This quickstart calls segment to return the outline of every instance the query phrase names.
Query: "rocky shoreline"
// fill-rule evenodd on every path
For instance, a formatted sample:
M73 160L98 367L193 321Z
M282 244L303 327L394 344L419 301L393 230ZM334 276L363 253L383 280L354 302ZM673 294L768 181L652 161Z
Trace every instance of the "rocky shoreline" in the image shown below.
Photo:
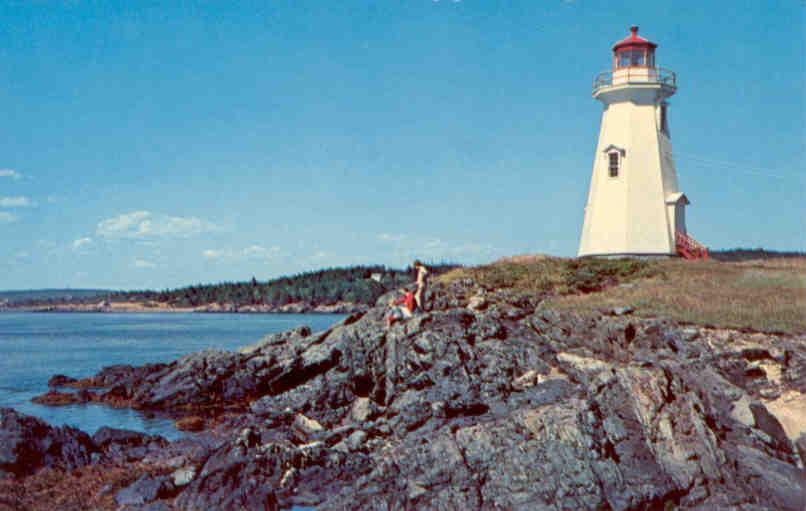
M632 318L625 309L617 315L583 315L555 312L542 306L543 297L485 289L467 280L433 287L430 310L387 330L383 321L385 297L374 308L351 315L328 331L316 333L304 328L270 336L237 352L203 351L166 364L108 367L90 378L53 377L45 402L72 399L167 414L199 431L175 442L121 430L101 430L92 437L71 428L55 428L7 409L0 410L0 509L126 509L173 510L242 509L273 510L302 505L331 510L462 509L578 510L713 509L802 511L806 506L806 336L787 336L678 325L665 320Z

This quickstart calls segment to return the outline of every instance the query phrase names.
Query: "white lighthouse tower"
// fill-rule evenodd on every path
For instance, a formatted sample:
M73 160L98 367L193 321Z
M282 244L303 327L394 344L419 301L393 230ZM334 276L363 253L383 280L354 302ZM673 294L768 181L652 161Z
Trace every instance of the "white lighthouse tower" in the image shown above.
M659 256L682 255L689 257L707 257L707 251L687 236L684 211L689 202L685 195L679 191L668 123L668 98L674 94L677 86L675 73L655 66L656 44L638 36L638 27L632 26L630 35L613 46L612 70L598 75L593 84L593 97L604 105L578 254L582 256Z

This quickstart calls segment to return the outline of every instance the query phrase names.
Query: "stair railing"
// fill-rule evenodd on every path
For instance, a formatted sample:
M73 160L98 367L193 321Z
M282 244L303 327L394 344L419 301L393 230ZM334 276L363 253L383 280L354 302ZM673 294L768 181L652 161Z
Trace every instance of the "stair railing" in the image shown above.
M682 232L677 232L675 237L677 252L687 259L699 259L708 260L709 257L707 248L693 238Z

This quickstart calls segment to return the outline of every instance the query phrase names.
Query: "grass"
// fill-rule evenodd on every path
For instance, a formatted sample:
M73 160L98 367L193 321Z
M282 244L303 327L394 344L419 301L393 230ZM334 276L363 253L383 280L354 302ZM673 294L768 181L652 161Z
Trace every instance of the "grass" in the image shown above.
M652 276L656 271L651 263L635 259L573 259L543 256L519 256L504 259L492 264L475 267L456 269L442 276L437 280L447 283L458 280L470 278L483 287L489 289L510 289L515 291L554 294L587 293L604 289L619 283Z
M806 257L784 258L737 262L692 262L676 259L653 261L626 259L569 259L540 256L523 256L499 261L490 265L456 270L441 277L445 281L470 277L486 288L495 289L507 288L527 292L549 293L545 306L561 310L594 311L621 306L633 307L636 315L646 317L664 317L685 323L730 328L744 328L767 332L806 333Z

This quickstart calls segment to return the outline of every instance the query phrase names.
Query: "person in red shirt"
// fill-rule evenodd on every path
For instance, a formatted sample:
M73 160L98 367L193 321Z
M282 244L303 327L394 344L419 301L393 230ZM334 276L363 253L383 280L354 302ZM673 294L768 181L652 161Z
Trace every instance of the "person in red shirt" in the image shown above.
M386 317L386 323L387 327L391 327L396 321L406 319L412 317L417 305L414 292L410 291L406 291L398 298L390 301L391 308Z

